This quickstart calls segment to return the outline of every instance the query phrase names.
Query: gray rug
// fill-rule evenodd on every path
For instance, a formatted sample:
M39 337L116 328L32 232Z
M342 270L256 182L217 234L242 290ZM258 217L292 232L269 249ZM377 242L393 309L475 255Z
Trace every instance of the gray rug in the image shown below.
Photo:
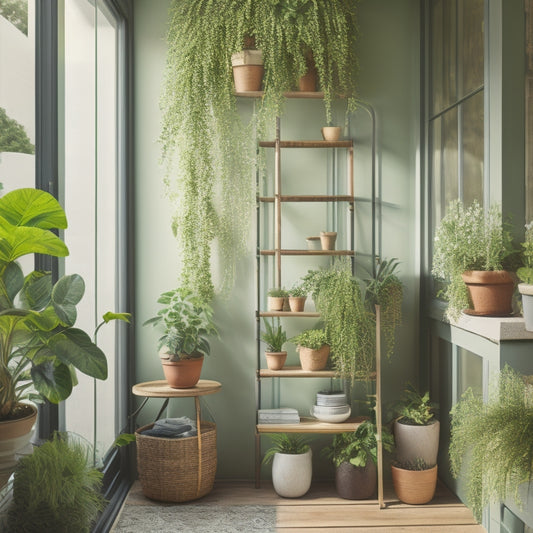
M125 505L117 523L112 529L113 533L174 533L178 532L189 533L239 533L276 532L276 510L274 506L251 505L229 506L223 506L208 504L178 504L174 505Z

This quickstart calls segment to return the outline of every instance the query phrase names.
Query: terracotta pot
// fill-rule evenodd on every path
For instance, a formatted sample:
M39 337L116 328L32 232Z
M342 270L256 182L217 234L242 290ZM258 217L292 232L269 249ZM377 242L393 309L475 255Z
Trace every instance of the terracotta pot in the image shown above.
M37 410L35 406L30 405L31 413L21 418L17 419L0 421L0 489L5 485L15 468L18 460L18 456L28 453L31 448L30 441L33 434L33 429L37 416Z
M268 369L273 370L281 370L286 362L287 354L286 350L281 352L265 352L265 355Z
M514 280L510 273L506 271L501 270L499 271L467 271L462 274L462 278L468 288L474 309L466 312L480 316L505 316L512 313L512 297L514 290Z
M396 448L396 454L398 462L402 463L411 462L421 459L428 465L436 464L438 451L439 442L440 424L438 420L434 420L429 424L424 426L404 424L401 420L397 420L394 425L394 433Z
M306 92L316 92L317 78L317 71L315 63L312 54L308 54L310 55L306 58L307 70L306 74L299 78L299 90Z
M325 344L318 350L313 350L313 349L300 346L297 347L299 354L302 369L305 371L314 371L323 370L326 366L330 350L330 346Z
M283 297L278 297L268 296L267 303L269 312L270 311L282 311L284 306L284 302L285 298Z
M320 232L320 238L321 242L322 250L334 250L335 248L335 244L337 236L337 232Z
M302 312L304 311L305 303L307 297L305 296L301 297L289 296L289 301L290 311L293 312Z
M322 135L324 140L329 141L335 142L335 141L339 140L341 132L341 128L339 127L327 126L329 127L322 127L321 129Z
M335 476L337 493L341 497L346 499L355 500L368 499L374 496L377 484L377 472L376 467L373 461L369 459L364 467L357 467L348 462L343 462L337 467Z
M392 477L394 489L396 494L401 501L408 504L424 504L430 502L433 498L435 493L437 478L437 464L433 468L426 470L407 470L392 466Z
M519 291L522 296L522 300L523 316L525 324L525 329L528 331L533 331L533 285L524 283L520 283L518 286Z
M313 237L309 237L306 239L307 245L308 250L320 250L321 248L321 244L320 237L318 236L311 236Z
M232 55L232 61L235 89L236 93L243 92L257 91L261 90L261 86L264 70L261 50L244 50Z
M286 312L288 312L291 310L290 307L289 301L289 297L284 297L283 301L283 305L282 310Z
M194 357L174 362L166 360L162 360L164 374L170 388L183 389L191 388L196 385L200 378L204 357Z

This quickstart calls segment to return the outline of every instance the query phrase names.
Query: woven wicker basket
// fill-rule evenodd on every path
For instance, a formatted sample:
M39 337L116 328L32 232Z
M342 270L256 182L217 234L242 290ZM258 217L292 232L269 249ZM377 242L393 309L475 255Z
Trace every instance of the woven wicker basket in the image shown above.
M199 437L194 437L171 439L141 435L141 432L151 428L153 424L141 427L136 431L137 453L137 461L139 477L144 495L149 498L160 501L177 502L189 501L203 497L212 490L216 472L217 462L216 437L216 424L202 420L201 425L201 433Z

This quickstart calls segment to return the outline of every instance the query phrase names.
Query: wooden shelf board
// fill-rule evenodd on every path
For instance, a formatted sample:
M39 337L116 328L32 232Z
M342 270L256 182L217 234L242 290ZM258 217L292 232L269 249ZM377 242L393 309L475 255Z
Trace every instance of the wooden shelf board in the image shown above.
M257 424L256 429L258 433L295 433L334 434L355 431L367 417L350 417L347 421L337 424L322 422L313 418L301 418L300 424Z
M287 98L292 98L315 99L324 99L324 92L296 91L290 91L283 94ZM254 98L261 98L265 95L263 91L247 91L243 92L236 92L235 96L239 97Z
M286 366L281 370L259 369L259 376L263 378L271 378L278 377L285 378L289 377L294 378L298 378L303 377L308 378L312 377L321 378L332 378L337 377L336 372L332 370L310 371L305 371L299 366Z
M280 148L353 148L353 140L328 141L318 140L304 140L300 141L280 141ZM275 148L277 142L273 141L259 141L259 146L267 148Z
M279 197L281 202L348 202L352 203L356 200L353 196L347 195L283 195ZM271 196L262 196L257 198L260 202L271 203L275 202L275 197Z
M158 398L179 398L200 396L217 393L221 390L221 385L218 381L200 379L195 387L184 389L176 389L169 386L166 380L161 380L139 383L132 386L132 392L135 396Z
M300 256L311 255L336 256L350 256L355 254L355 252L351 250L305 250L285 249L281 249L279 253L283 256ZM263 255L272 256L276 254L276 250L260 250L260 254Z
M280 311L262 311L257 314L261 317L320 317L320 313L316 312L302 312Z

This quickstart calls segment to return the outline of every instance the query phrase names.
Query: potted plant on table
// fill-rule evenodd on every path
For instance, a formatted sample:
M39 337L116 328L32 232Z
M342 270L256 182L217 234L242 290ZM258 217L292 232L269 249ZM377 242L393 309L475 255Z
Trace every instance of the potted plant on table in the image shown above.
M436 405L430 401L429 391L422 395L410 383L403 394L402 400L397 406L398 416L394 423L394 431L397 459L399 463L414 464L421 459L426 465L436 465L439 442L440 423L435 417Z
M26 445L37 414L34 406L25 402L29 400L38 401L43 398L56 404L70 396L76 381L74 368L95 379L107 379L107 361L105 355L84 331L74 327L77 317L76 306L83 297L85 286L82 278L76 274L63 276L54 285L50 272L35 270L25 276L18 262L20 257L37 253L57 257L68 256L68 248L52 230L67 228L67 221L63 209L54 197L43 191L28 188L11 191L0 198L0 439L8 439L13 445L12 454L3 454L0 469L5 471L8 466L14 466L16 450ZM116 319L129 321L129 314L105 313L103 323ZM3 449L7 451L8 443L4 442Z
M312 473L312 450L302 435L281 433L275 433L270 435L273 445L267 451L263 459L263 463L267 464L272 462L272 479L274 488L277 494L283 497L292 498L300 497L307 493L311 485Z
M261 332L261 340L267 344L267 351L265 351L267 366L270 370L281 370L285 363L287 356L287 352L283 350L283 345L287 340L287 336L278 319L277 326L274 326L274 319L271 324L264 318L265 331Z
M423 459L419 458L414 461L399 461L391 465L393 485L396 494L401 501L408 504L424 504L429 502L433 499L435 492L437 480L437 473L438 469L436 464L427 464Z
M522 245L522 249L523 266L517 270L517 275L522 283L517 284L519 291L522 296L522 305L526 331L533 331L533 221L525 225L525 239Z
M467 488L466 500L477 520L481 520L482 508L491 501L502 501L511 496L520 505L519 489L521 485L532 481L533 463L533 387L530 381L507 365L499 374L498 378L491 381L488 401L484 403L482 397L468 388L451 411L451 438L449 450L452 474L465 480Z
M316 371L324 369L326 367L330 349L326 332L320 329L309 329L290 339L291 342L297 345L297 350L299 353L301 365L304 371Z
M376 426L369 420L365 420L353 433L342 433L335 435L331 446L326 447L323 452L325 456L332 460L336 468L335 478L337 491L340 497L347 499L367 499L372 497L375 492L377 483L377 473L376 469L377 455ZM382 434L383 448L388 451L392 451L393 439L391 434L385 431Z
M514 289L514 280L511 274L504 269L505 260L514 252L511 234L502 220L502 215L499 206L491 206L487 212L475 201L467 208L459 201L452 201L449 206L435 233L432 273L434 277L444 280L448 283L442 292L448 302L447 315L450 320L456 320L462 311L479 316L503 316L512 313L512 297Z
M158 348L165 376L170 387L175 388L192 388L199 382L204 356L210 354L210 345L207 337L218 334L213 318L213 307L187 288L182 287L162 293L157 302L164 305L158 312L156 316L145 321L144 325L163 326L164 335L159 340Z

